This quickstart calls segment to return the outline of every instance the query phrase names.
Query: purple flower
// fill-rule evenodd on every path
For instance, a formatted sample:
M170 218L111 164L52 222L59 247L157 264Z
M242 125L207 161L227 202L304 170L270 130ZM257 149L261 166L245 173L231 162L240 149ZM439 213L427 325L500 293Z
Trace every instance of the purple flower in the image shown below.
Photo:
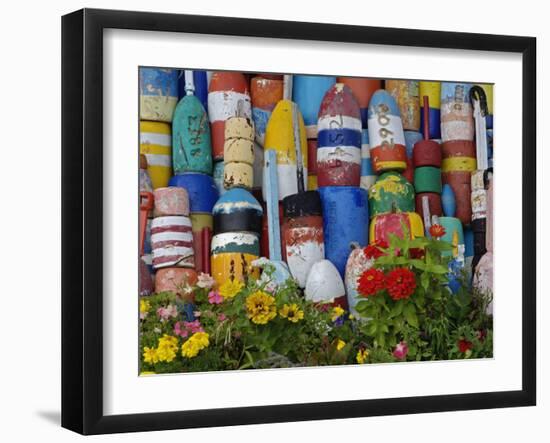
M394 357L401 360L404 360L407 355L408 351L408 347L406 343L407 342L401 341L402 342L398 343L394 349L393 354Z
M224 299L222 295L217 291L210 291L208 295L208 300L210 304L220 304L222 303Z

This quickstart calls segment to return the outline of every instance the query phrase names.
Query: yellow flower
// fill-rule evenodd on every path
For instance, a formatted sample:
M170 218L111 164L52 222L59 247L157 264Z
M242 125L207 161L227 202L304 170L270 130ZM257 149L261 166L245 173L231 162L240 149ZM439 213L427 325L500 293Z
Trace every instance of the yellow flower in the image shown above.
M250 318L254 324L266 324L277 315L274 297L263 291L256 291L247 297L246 302L246 306L249 320Z
M228 280L222 284L219 289L219 293L226 299L230 299L236 296L242 289L244 285L241 281L235 280Z
M345 313L344 309L339 306L335 306L332 310L331 320L334 322L335 321L341 316Z
M351 320L355 319L354 315L352 314L350 314L349 317L350 321Z
M143 356L143 358L146 363L153 364L157 363L159 361L156 349L154 348L144 347Z
M304 318L304 311L300 310L297 304L293 304L289 305L285 303L281 309L280 309L279 313L283 318L287 318L287 320L291 322L296 323Z
M363 364L366 362L369 355L369 352L365 349L359 349L356 355L356 359L357 363L362 364Z
M147 313L150 309L151 306L149 301L147 300L141 299L140 302L140 313L143 314Z
M181 350L183 357L192 358L198 355L201 350L209 346L209 334L204 332L198 332L194 334L182 345Z
M165 335L158 340L158 346L156 351L159 361L171 362L175 359L178 346L178 338L173 336Z
M336 349L339 351L341 350L345 347L346 343L343 340L339 339L338 340L336 345Z

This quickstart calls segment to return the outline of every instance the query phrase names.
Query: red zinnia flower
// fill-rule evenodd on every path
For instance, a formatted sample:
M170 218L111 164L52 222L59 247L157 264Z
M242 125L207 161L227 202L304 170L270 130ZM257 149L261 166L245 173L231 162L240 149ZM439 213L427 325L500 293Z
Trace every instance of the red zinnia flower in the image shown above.
M432 237L437 238L443 237L446 233L445 228L441 225L437 224L433 224L429 229L429 232Z
M400 267L402 268L397 268L389 272L386 276L385 283L389 294L393 300L405 299L410 297L416 288L415 274L408 268Z
M376 259L380 257L384 254L377 245L367 245L363 250L363 251L365 255L368 259Z
M384 290L384 276L383 272L377 269L371 269L366 270L362 273L358 280L358 291L362 296L367 297L375 294L379 291Z
M473 348L473 343L470 342L464 339L462 339L458 341L459 352L460 351L461 353L465 353L469 350Z

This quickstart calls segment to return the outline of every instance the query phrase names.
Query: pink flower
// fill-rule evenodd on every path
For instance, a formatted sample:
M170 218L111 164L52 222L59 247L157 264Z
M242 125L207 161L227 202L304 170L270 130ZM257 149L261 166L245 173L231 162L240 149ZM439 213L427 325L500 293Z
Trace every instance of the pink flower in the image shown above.
M181 322L179 320L174 326L174 333L184 338L188 336L197 332L204 332L203 328L198 320L190 322L185 321Z
M406 343L406 342L401 341L401 342L397 344L393 352L393 356L398 359L403 360L404 360L407 355L408 351L408 347Z
M213 287L215 283L215 281L209 274L203 273L201 272L198 276L197 286L204 289L209 289Z
M163 321L168 319L171 317L175 318L178 314L177 309L178 308L174 305L171 304L166 307L161 307L157 309L157 314Z
M208 300L210 304L220 304L222 303L224 298L220 294L218 291L210 291L208 295Z
M226 316L224 313L220 313L218 316L218 321L222 322L226 320L227 317Z

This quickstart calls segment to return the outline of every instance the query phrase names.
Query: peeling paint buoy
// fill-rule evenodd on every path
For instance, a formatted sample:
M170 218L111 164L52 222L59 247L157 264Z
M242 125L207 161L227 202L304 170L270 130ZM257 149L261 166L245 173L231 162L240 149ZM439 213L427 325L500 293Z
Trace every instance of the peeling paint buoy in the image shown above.
M302 147L300 163L303 167L303 177L304 189L307 185L307 169L308 159L306 146L307 146L306 132L301 114L294 103L288 100L280 100L276 106L267 125L265 140L265 150L275 150L277 153L277 168L279 195L280 200L289 195L296 194L298 191L297 181L298 165L296 154L295 133L293 121L293 110L296 110L298 125L297 133ZM263 187L263 199L266 200L265 185Z
M390 234L403 238L404 233L403 226L407 231L411 239L424 236L424 228L422 220L416 212L397 212L378 215L372 218L370 225L370 244L390 244Z
M368 128L369 134L371 160L373 168L376 173L392 170L402 171L406 169L406 151L403 127L398 106L396 101L386 90L379 90L373 94L369 106Z
M250 119L243 117L230 117L225 124L224 161L224 185L225 189L229 189L233 187L242 187L246 189L252 189L254 180L254 174L253 170L254 162L254 126Z
M315 262L324 259L324 244L322 210L321 201L317 191L309 191L285 197L283 201L283 217L282 236L283 254L293 277L297 280L299 286L304 288L309 271Z
M172 125L172 160L174 173L177 174L187 172L198 172L208 174L212 174L212 152L210 131L210 127L207 114L199 98L193 95L195 86L192 82L193 71L186 71L185 74L188 78L188 82L186 86L187 95L182 98L177 105L174 114Z
M328 186L359 186L360 182L361 156L361 117L359 105L349 87L341 83L336 83L325 94L319 110L317 152L317 179L319 187Z
M419 89L419 82L411 80L385 80L385 88L396 100L399 107L404 130L413 131L418 131L420 127L420 112Z
M141 67L139 70L140 104L140 120L167 122L171 122L176 105L178 101L178 71L174 69L154 68L149 68Z
M377 175L374 173L370 156L370 147L367 129L363 129L362 132L361 159L361 172L360 187L368 191L372 185L376 182Z
M464 83L442 82L441 86L441 137L443 142L455 140L465 140L472 141L474 137L474 128L472 107L469 98L470 84Z
M140 121L140 153L145 155L147 162L147 169L154 189L161 187L166 187L172 174L172 163L171 159L172 151L172 146L171 127L168 123L149 121Z
M193 268L195 264L191 220L186 216L164 216L153 218L151 226L151 240L153 257L152 262L154 268L159 269L165 267L186 267Z
M415 210L415 191L413 185L408 182L402 175L396 172L386 172L379 176L375 183L369 190L368 196L369 200L369 213L371 218L377 215L395 211L400 212L410 212Z

